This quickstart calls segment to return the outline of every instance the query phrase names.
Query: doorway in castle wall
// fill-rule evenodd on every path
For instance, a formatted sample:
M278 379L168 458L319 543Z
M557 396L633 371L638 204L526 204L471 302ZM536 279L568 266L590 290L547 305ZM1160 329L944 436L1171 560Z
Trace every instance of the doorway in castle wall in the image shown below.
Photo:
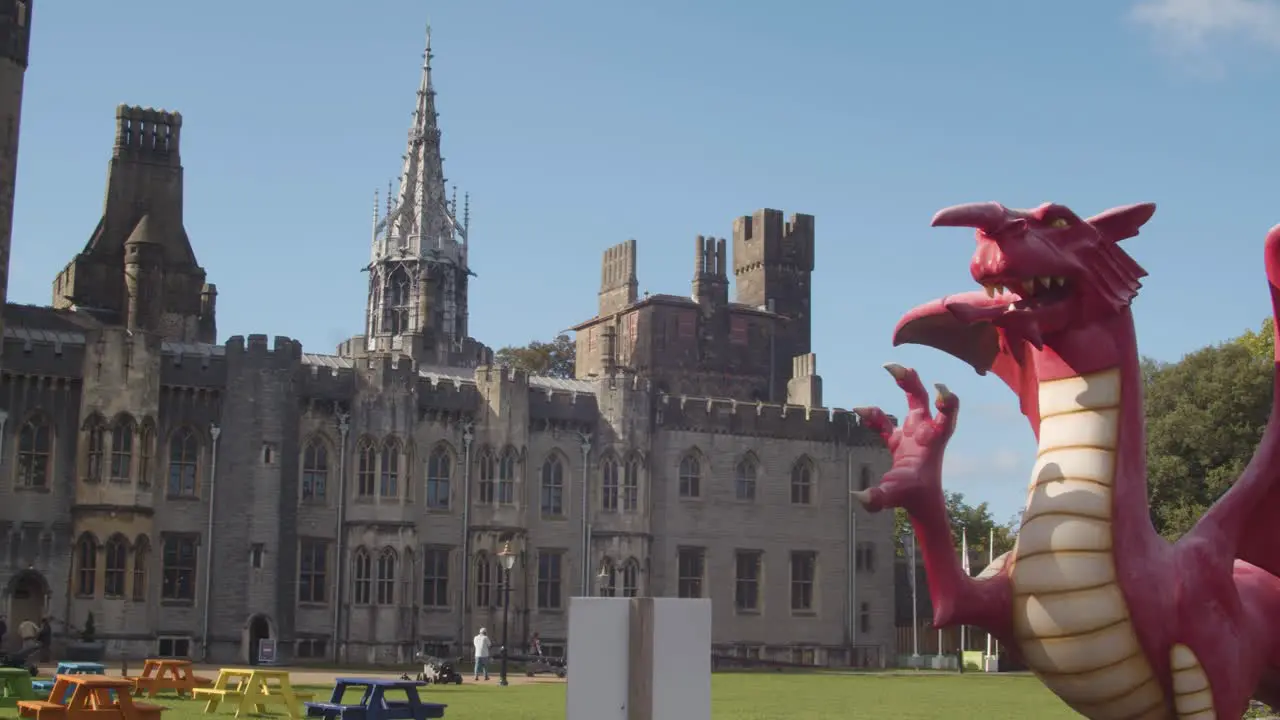
M247 661L253 665L259 664L259 651L261 642L273 638L270 619L263 615L259 614L251 617L246 630L246 646L244 650L247 655Z
M30 620L38 625L45 613L49 591L48 583L42 574L32 568L16 573L10 580L7 593L8 607L7 619L8 631L3 641L4 647L18 647L21 643L17 630L23 621Z

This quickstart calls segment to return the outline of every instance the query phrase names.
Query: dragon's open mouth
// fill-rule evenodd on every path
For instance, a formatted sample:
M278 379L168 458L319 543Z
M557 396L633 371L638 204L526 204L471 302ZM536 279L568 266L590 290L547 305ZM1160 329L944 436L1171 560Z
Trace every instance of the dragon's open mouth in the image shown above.
M998 296L1009 296L1010 302L1007 310L1027 310L1034 309L1062 301L1070 296L1070 284L1066 278L1061 276L1041 276L1030 279L1018 279L1006 277L983 278L982 283L988 297L993 299Z
M1037 311L1067 300L1072 294L1072 282L1063 276L1036 276L1032 278L1024 278L1003 275L982 277L980 283L985 291L985 298L980 294L969 293L946 300L945 307L960 320L970 323L986 321L1001 325L1000 318L1010 315Z

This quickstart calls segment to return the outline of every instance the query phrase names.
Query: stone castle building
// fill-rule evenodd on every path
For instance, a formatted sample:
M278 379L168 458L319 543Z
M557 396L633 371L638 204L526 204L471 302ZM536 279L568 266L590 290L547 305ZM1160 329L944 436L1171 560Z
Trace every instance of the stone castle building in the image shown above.
M182 116L175 112L119 106L101 221L53 282L50 306L5 304L0 404L0 574L10 626L47 613L65 641L91 612L108 656L187 655L218 662L256 660L260 640L276 640L280 659L406 662L416 648L446 654L481 627L502 628L502 574L495 555L509 542L517 556L509 595L512 645L539 631L548 650L563 649L569 597L582 594L706 596L714 602L714 641L720 651L812 663L878 663L893 652L892 517L854 513L848 490L869 485L889 464L883 445L848 413L824 408L810 340L810 277L814 264L814 218L765 210L737 220L732 233L736 301L729 301L727 241L697 238L692 296L637 296L635 241L605 251L597 314L577 328L577 379L552 379L493 365L491 351L469 335L467 215L445 193L428 42L399 190L374 216L366 328L331 354L310 354L294 339L253 335L217 342L216 289L200 266L183 220ZM21 89L30 35L32 0L0 0L0 111L8 124L0 159L0 252L7 262Z

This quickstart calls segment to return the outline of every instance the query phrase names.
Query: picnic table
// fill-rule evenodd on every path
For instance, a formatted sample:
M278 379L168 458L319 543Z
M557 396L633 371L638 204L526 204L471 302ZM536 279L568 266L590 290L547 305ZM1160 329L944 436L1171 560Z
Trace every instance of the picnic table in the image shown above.
M398 679L350 678L337 678L330 702L306 702L307 717L329 720L424 720L444 717L446 705L422 702L418 693L418 688L425 686L425 682ZM359 704L344 703L344 698L350 690L363 691ZM388 690L395 694L403 693L406 700L386 699Z
M296 720L301 720L304 711L299 699L314 697L312 693L293 691L288 671L257 668L221 668L212 688L195 688L192 696L207 698L204 713L214 713L222 701L236 702L235 717L240 718L242 713L247 714L251 711L261 714L266 712L265 706L269 704L282 705L287 713Z
M134 693L138 695L146 692L148 697L153 697L159 692L168 690L175 692L180 698L184 693L189 694L200 685L199 679L194 675L193 666L191 660L167 658L149 658L144 661L142 674L128 679L133 683Z
M127 678L82 674L77 675L61 674L57 676L50 698L65 698L64 703L50 700L24 700L17 703L19 716L36 720L158 720L163 710L161 706L133 702L129 692L133 684Z
M74 662L62 661L58 663L55 675L105 675L105 667L102 663L92 662ZM55 680L32 680L31 685L34 692L50 698ZM67 702L69 695L64 695L63 704ZM65 692L71 693L70 685Z
M0 707L15 707L19 701L37 699L32 684L30 672L24 668L0 668L0 686L2 686L2 694L0 694Z

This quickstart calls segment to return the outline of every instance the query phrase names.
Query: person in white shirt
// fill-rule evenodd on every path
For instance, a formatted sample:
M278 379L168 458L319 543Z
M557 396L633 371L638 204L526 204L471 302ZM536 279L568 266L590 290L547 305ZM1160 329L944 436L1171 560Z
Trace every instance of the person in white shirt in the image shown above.
M22 649L25 650L39 645L38 637L40 630L39 626L32 620L28 619L19 624L19 635L22 641Z
M474 675L473 679L478 681L482 673L485 681L490 679L488 667L490 656L491 641L485 628L480 628L479 632L474 638L475 664Z

